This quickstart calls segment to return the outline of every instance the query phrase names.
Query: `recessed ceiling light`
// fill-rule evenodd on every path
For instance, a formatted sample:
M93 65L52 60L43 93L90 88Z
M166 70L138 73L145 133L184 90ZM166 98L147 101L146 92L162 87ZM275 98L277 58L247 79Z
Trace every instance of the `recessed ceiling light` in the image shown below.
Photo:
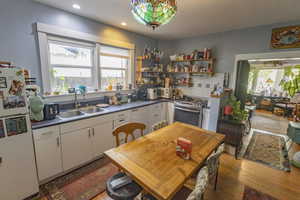
M126 22L122 22L121 25L123 26L127 26L127 23Z
M80 10L79 9L81 8L80 5L76 4L73 4L73 8L76 9Z

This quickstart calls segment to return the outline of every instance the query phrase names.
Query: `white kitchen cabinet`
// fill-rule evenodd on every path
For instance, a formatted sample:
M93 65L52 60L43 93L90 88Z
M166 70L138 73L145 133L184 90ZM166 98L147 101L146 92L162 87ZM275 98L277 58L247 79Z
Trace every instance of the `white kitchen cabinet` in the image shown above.
M92 140L92 144L94 157L96 157L100 156L106 151L114 147L114 136L112 135L113 129L113 122L112 120L108 121L100 121L99 119L99 124L92 127L92 136L93 136Z
M149 106L150 113L149 111L150 118L149 127L150 125L150 130L152 130L152 126L162 121L162 117L163 105L162 103L157 103L159 104L156 104Z
M130 111L121 111L123 112L119 112L115 114L114 121L114 129L125 124L129 122L130 118Z
M91 160L94 158L93 152L92 141L91 143L92 137L92 129L90 128L84 128L79 130L75 130L61 134L62 153L63 167L64 171L74 168ZM80 123L84 123L83 121Z
M168 102L162 102L164 103L160 103L162 104L162 109L161 114L162 122L164 120L169 121L167 120L168 118Z
M146 130L145 128L144 134L148 134L151 130L150 123L150 116L151 110L150 112L149 106L145 106L145 107L136 108L131 110L130 117L130 122L134 122L141 123L146 125ZM137 138L141 136L140 131L138 130L134 132L135 137Z
M167 120L170 125L171 124L174 122L174 103L172 102L168 102L167 109L167 115L168 113Z
M62 172L63 172L62 163L61 150L60 133L59 126L54 126L52 127L44 128L36 130L33 131L36 160L38 172L38 177L40 182L44 180L54 176Z

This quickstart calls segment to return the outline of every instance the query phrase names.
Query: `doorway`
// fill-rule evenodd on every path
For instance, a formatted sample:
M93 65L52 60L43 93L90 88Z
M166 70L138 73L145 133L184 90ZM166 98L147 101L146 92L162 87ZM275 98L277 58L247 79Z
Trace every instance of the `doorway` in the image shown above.
M300 88L300 51L298 54L292 53L294 57L287 56L287 52L284 52L285 56L275 57L278 53L270 54L271 58L256 54L258 58L247 55L237 60L235 72L235 95L241 102L245 109L251 108L252 116L250 119L251 125L251 130L243 139L243 145L241 155L243 158L259 162L278 169L286 171L290 170L288 155L287 133L288 125L294 118L294 114L297 107L293 97ZM297 82L296 77L299 77L299 85Z

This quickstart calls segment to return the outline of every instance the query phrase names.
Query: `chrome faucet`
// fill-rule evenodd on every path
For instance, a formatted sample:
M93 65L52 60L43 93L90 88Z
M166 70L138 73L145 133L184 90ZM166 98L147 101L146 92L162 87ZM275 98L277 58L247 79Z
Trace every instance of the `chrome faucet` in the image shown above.
M79 101L78 100L78 90L75 88L69 88L68 91L70 94L74 94L74 105L75 109L79 109L80 105Z
M78 100L78 91L75 90L75 91L74 95L75 93L74 100L74 105L75 109L79 109L80 105L79 101Z

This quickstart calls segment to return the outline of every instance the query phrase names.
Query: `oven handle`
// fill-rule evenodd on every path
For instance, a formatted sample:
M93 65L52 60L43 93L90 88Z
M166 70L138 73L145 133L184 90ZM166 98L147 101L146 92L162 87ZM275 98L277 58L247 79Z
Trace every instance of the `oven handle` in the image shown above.
M197 111L183 108L179 107L175 107L175 109L176 109L188 112L196 113L200 113L200 111Z

